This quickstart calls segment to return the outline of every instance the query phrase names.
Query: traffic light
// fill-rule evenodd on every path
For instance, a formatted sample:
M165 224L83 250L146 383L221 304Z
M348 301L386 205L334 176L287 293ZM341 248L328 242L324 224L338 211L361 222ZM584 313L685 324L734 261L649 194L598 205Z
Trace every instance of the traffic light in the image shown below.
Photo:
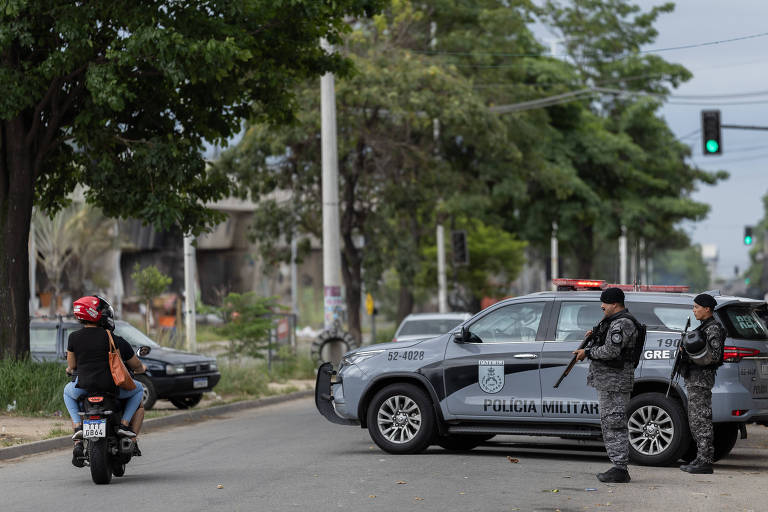
M744 238L743 236L744 245L748 246L753 244L754 240L753 235L753 228L750 226L745 226L744 231Z
M453 263L456 265L469 265L469 255L466 232L462 230L458 230L456 231L452 231L452 235Z
M712 155L718 155L722 153L721 134L720 110L704 110L701 112L702 126L703 153L705 156Z

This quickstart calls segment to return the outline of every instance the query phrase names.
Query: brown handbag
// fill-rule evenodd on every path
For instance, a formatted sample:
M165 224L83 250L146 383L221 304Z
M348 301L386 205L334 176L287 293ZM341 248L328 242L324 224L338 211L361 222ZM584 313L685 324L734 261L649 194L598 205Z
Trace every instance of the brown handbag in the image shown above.
M122 359L121 355L114 342L111 332L106 330L109 338L110 346L108 356L109 365L113 380L116 385L122 389L128 390L132 390L136 388L136 386Z

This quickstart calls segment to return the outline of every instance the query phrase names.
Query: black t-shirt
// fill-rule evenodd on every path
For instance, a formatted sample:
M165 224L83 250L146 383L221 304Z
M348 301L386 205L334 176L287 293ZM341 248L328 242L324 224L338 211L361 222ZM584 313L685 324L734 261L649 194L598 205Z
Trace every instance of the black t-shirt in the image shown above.
M108 363L109 339L105 329L98 327L85 327L69 334L67 350L74 353L79 374L77 387L99 392L115 392L117 388L114 383ZM135 355L132 347L126 340L113 334L114 341L124 362L128 360Z

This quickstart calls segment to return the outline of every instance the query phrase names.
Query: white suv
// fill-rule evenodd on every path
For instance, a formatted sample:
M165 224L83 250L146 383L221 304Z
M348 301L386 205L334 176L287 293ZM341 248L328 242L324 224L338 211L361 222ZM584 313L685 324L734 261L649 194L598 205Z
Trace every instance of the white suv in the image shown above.
M435 337L449 332L466 320L472 316L468 313L464 312L453 312L449 313L424 313L410 314L402 321L397 330L392 341L395 342L421 340Z

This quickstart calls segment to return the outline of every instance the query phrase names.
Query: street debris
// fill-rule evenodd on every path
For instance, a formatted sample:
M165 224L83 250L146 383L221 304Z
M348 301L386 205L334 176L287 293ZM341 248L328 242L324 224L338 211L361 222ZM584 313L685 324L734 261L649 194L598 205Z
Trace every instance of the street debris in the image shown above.
M217 489L223 489L224 486L222 484L218 484L217 487Z
M405 481L397 481L396 484L400 485L404 485L408 483Z
M519 463L519 459L511 457L512 456L507 456L507 460L508 459L510 463Z

